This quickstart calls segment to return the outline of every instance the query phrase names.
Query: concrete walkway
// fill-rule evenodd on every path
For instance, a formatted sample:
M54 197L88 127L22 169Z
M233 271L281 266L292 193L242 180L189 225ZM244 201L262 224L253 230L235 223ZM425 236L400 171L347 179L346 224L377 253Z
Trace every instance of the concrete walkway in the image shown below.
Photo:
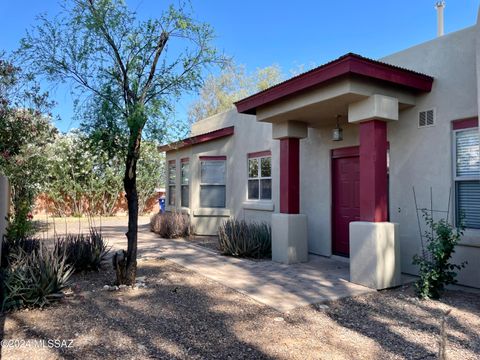
M138 247L138 258L147 258L164 257L176 263L244 294L259 302L272 307L282 312L288 311L301 306L333 300L349 296L354 296L375 291L349 282L349 268L347 263L341 262L318 256L311 256L308 263L296 264L288 266L270 261L258 261L222 256L208 249L193 244L182 239L169 240L161 238L149 231L148 218L139 218ZM104 220L102 224L102 231L112 246L113 250L126 249L126 219ZM88 231L88 223L80 227L78 223L73 222L71 226L65 222L68 232ZM58 223L56 228L59 234L67 232Z
M318 256L311 256L308 263L289 265L289 266L269 261L258 261L222 256L208 249L193 244L182 239L169 240L160 238L149 231L148 224L142 224L139 229L138 252L140 258L163 257L246 295L281 312L285 312L301 306L338 299L343 297L360 295L374 290L348 282L349 274L348 264ZM121 226L111 226L105 225L103 230L114 249L126 248L125 228Z

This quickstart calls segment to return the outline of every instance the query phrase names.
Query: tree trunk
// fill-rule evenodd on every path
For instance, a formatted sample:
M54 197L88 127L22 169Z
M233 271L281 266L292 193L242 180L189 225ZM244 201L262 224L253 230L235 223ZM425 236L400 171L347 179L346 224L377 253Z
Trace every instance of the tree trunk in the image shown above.
M137 265L137 244L138 222L138 197L136 185L136 169L137 163L140 153L141 135L141 131L137 131L131 130L130 134L129 145L126 161L126 166L124 178L124 190L125 190L128 208L128 230L126 234L128 243L127 252L117 252L114 256L113 261L116 272L118 284L133 285L135 284Z

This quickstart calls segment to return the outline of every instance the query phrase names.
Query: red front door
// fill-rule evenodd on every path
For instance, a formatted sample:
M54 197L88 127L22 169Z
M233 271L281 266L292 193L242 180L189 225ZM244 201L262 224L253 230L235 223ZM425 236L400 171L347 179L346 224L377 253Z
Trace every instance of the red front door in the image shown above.
M332 250L334 254L349 257L349 223L352 221L360 221L359 192L359 173L359 160L358 147L350 147L352 148L339 149L332 151Z

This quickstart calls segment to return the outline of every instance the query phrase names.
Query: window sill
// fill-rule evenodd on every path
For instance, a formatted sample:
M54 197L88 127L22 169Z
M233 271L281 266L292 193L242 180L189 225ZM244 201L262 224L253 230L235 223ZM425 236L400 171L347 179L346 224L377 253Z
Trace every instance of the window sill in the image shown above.
M242 205L244 209L252 210L267 211L274 211L274 205L273 201L265 200L256 200L258 201L252 200L246 200L248 201L244 201Z
M178 208L174 206L170 205L171 206L167 206L165 210L167 212L181 212L179 213L190 215L191 210L189 209L191 208L184 207Z
M193 215L197 217L203 216L204 217L229 217L230 215L230 210L225 208L198 208L193 211Z
M480 229L466 229L462 238L458 245L462 246L475 247L480 247Z

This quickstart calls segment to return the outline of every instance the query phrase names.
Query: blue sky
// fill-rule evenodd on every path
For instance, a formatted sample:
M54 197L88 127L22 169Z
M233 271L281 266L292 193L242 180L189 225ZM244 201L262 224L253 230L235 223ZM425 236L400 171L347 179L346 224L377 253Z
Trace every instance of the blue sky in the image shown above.
M357 1L349 0L337 1L299 0L295 1L253 0L232 1L222 0L192 0L195 17L212 25L217 35L215 43L218 48L234 58L236 64L243 64L250 71L276 63L286 72L302 65L309 67L322 64L348 52L355 52L371 58L378 58L436 37L436 13L433 0L375 1L371 0ZM11 51L16 49L26 29L34 23L36 15L43 12L53 15L60 9L57 0L0 0L0 49ZM476 22L477 12L480 0L448 0L445 12L445 32L449 33L472 25ZM72 119L72 100L66 87L54 89L45 84L58 104L54 112L63 119L55 125L62 131L67 131L78 126ZM126 0L130 7L136 9L141 17L154 16L169 2L157 0ZM188 105L196 94L187 95L177 106L177 115L180 120L186 117Z

